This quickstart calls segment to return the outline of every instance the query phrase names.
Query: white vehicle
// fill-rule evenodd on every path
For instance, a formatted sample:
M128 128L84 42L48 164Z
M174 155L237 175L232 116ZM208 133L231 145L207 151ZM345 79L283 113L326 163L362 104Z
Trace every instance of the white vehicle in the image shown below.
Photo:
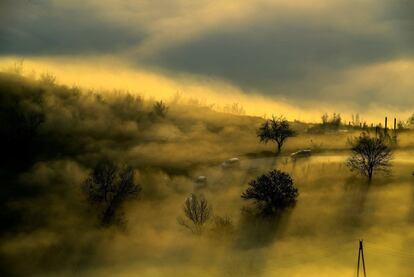
M235 168L240 166L240 159L238 158L231 158L231 159L224 161L221 165L222 168Z
M300 158L310 157L312 154L312 150L308 149L301 149L303 150L299 150L291 154L291 156L293 159Z
M194 187L197 188L201 188L206 186L207 184L207 177L205 176L198 176L194 181Z

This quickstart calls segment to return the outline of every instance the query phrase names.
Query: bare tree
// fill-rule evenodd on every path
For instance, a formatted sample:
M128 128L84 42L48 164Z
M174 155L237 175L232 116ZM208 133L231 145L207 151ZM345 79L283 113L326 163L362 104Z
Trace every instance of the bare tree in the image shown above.
M347 166L349 167L351 171L355 171L367 177L370 182L373 176L374 172L382 172L389 173L391 165L390 161L392 157L392 151L388 145L384 141L383 136L377 136L373 137L363 132L359 137L357 137L350 141L352 147L351 150L352 152L350 157L347 162Z
M86 196L90 203L98 207L101 212L100 219L102 225L109 225L115 222L115 219L120 219L121 214L118 210L124 202L126 200L137 196L141 190L140 186L134 183L134 171L131 167L127 167L120 169L110 161L100 161L91 172L89 176L84 183L84 187Z
M229 113L239 115L245 115L245 111L242 105L236 102L230 105L228 104L223 107L223 110L225 113Z
M40 79L41 82L46 85L51 86L55 85L56 83L56 76L50 73L46 72L46 73L41 74Z
M228 216L215 216L214 218L214 222L212 230L211 230L213 235L219 238L225 238L230 236L234 234L235 230L233 223L230 217Z
M321 118L322 120L322 126L328 128L338 129L340 127L342 120L341 115L338 113L333 113L331 117L326 113L324 113ZM359 127L359 115L357 115L358 125Z
M327 113L325 113L321 116L322 124L322 125L326 125L328 123L329 117Z
M405 130L406 128L406 123L402 122L404 121L399 120L397 124L397 130Z
M153 113L157 116L161 117L165 117L168 111L168 107L162 102L164 101L158 101L154 103L153 108Z
M277 118L273 116L271 120L266 120L261 126L258 131L257 134L261 142L267 143L269 141L274 141L277 146L277 153L280 153L282 147L284 143L289 137L294 137L295 133L290 127L288 122L285 118L281 117Z
M209 220L212 214L212 209L207 200L202 195L198 196L195 194L190 194L187 198L184 204L183 210L186 218L179 217L177 220L179 224L187 228L192 232L196 234L201 234L203 229L204 224Z
M268 173L258 177L257 179L251 181L246 191L242 193L241 197L244 199L251 199L255 201L257 206L262 214L274 214L277 212L294 205L298 194L298 189L294 186L293 181L289 174L286 173L279 170L273 170Z
M407 119L406 124L406 126L410 128L413 128L414 126L414 114L413 114Z

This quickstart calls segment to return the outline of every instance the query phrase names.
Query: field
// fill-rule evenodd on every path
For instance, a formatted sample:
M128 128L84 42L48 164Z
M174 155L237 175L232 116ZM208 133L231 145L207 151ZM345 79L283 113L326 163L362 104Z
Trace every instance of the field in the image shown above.
M414 135L408 130L399 133L393 156L391 175L376 175L369 185L364 178L349 171L345 162L349 155L348 138L360 135L361 129L354 128L345 131L307 132L312 123L290 122L297 135L287 140L280 155L276 155L274 143L261 144L255 134L264 118L224 113L184 99L170 99L165 117L156 117L152 109L156 100L125 92L98 92L54 84L52 80L35 81L3 72L0 76L1 105L4 112L9 105L23 114L38 113L44 115L44 120L39 126L29 155L13 164L5 157L2 162L1 222L1 270L4 275L31 276L306 276L354 276L356 269L359 239L363 240L367 273L371 276L414 276L412 264L414 241L414 194L412 173L414 169ZM120 226L100 227L95 211L89 207L82 190L82 184L95 164L103 158L135 168L135 180L142 188L139 198L124 203L124 223ZM300 193L296 205L277 217L271 219L251 216L245 209L252 204L240 197L249 181L273 169L278 169L290 173ZM182 214L185 198L192 192L204 195L212 207L214 216L228 217L232 223L231 231L222 232L210 219L201 235L194 234L176 222ZM313 149L313 156L295 161L289 156L292 152L306 148ZM240 167L223 169L222 162L235 157L240 159ZM207 180L201 187L196 184L197 176L206 176ZM6 140L2 139L2 150L10 154Z

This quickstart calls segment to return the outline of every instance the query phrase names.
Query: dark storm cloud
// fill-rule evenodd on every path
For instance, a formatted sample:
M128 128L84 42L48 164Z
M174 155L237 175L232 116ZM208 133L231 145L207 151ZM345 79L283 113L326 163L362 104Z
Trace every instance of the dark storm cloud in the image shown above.
M311 71L319 68L336 70L350 65L370 63L390 59L399 53L399 47L393 44L391 40L383 36L337 32L328 28L322 28L316 29L303 25L290 26L286 28L273 28L267 24L263 26L253 26L249 29L232 32L215 32L174 48L168 48L151 59L148 63L154 63L166 68L176 70L210 75L231 80L248 88L265 89L275 85L305 79Z
M326 82L334 82L335 73L352 67L384 62L408 56L413 54L409 28L413 22L412 18L405 12L406 6L411 5L403 1L394 6L390 3L384 6L393 8L386 14L382 14L365 21L371 25L352 26L354 17L351 13L349 15L349 27L345 28L332 19L310 18L301 18L294 15L284 15L278 11L273 14L266 12L263 20L258 19L251 22L246 26L216 29L175 47L165 48L157 54L147 59L146 63L153 64L175 71L194 73L227 79L247 90L257 90L272 95L289 92L289 97L296 96L302 97L306 96L313 97L319 94L317 89ZM344 11L334 11L340 13L353 12L352 9ZM307 88L302 90L297 88Z
M414 1L410 0L399 0L389 4L389 8L390 12L386 18L391 21L395 24L395 30L400 36L402 43L406 45L411 51L411 55L413 55L414 35Z
M414 55L414 19L412 14L414 2L410 0L365 0L321 0L309 1L265 0L215 2L208 0L191 1L175 0L167 1L143 0L139 1L131 0L118 1L114 0L43 0L21 1L3 0L0 5L0 55L42 56L65 55L82 58L86 55L108 55L130 65L135 62L136 69L153 71L170 76L187 76L186 73L228 81L238 88L294 102L309 103L313 100L331 103L341 101L363 106L374 100L379 103L391 103L385 91L377 92L385 87L405 97L412 88L412 82L396 81L407 75L408 69L401 73L395 73L394 85L375 86L376 80L371 78L371 84L360 79L358 84L347 75L357 69L390 63L401 69L400 61L412 62ZM349 95L367 94L381 97L358 97L358 102ZM403 99L401 105L412 105L412 101ZM378 79L382 81L387 73L382 72ZM351 88L354 92L347 91L344 87ZM356 84L347 86L349 82Z
M2 9L0 23L0 54L43 55L68 54L79 54L90 53L94 54L125 49L137 44L144 38L144 34L136 26L132 29L126 27L126 26L114 24L101 18L90 8L69 6L67 7L61 7L51 1L25 1L15 2L6 0L2 5Z

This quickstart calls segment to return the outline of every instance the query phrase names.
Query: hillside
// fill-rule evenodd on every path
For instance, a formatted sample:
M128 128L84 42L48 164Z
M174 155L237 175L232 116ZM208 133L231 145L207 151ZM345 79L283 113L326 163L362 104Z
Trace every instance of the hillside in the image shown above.
M202 105L175 99L164 103L132 93L116 91L93 91L56 84L53 79L33 80L19 76L1 73L0 78L1 144L1 217L2 227L0 248L2 275L81 276L119 276L131 271L141 276L187 275L210 276L252 276L266 269L268 275L294 273L298 276L316 266L325 266L326 272L347 274L352 271L356 249L352 248L360 233L364 237L381 239L388 243L403 241L409 246L414 240L402 238L399 230L410 230L402 222L411 216L412 149L414 145L411 131L400 132L395 152L393 175L374 178L373 186L367 187L363 179L357 177L346 168L345 163L349 150L348 138L360 133L360 129L342 127L338 130L314 131L320 125L290 122L297 135L288 139L279 156L275 156L275 144L260 144L256 132L264 118L222 113ZM110 161L122 168L129 165L134 171L134 179L141 189L139 198L123 203L119 214L123 222L104 228L99 223L99 206L89 206L83 186L100 161ZM299 190L298 202L294 207L273 220L252 217L247 211L249 206L240 196L249 182L258 176L276 168L290 173ZM203 236L195 236L176 222L183 213L183 204L191 192L204 195L212 207L213 215ZM297 161L290 159L291 152L309 147L314 154L311 158ZM231 158L239 158L240 167L228 169L221 164ZM311 262L334 252L339 256L326 263ZM383 263L382 256L370 259L370 265ZM399 264L398 260L390 260L390 273Z

